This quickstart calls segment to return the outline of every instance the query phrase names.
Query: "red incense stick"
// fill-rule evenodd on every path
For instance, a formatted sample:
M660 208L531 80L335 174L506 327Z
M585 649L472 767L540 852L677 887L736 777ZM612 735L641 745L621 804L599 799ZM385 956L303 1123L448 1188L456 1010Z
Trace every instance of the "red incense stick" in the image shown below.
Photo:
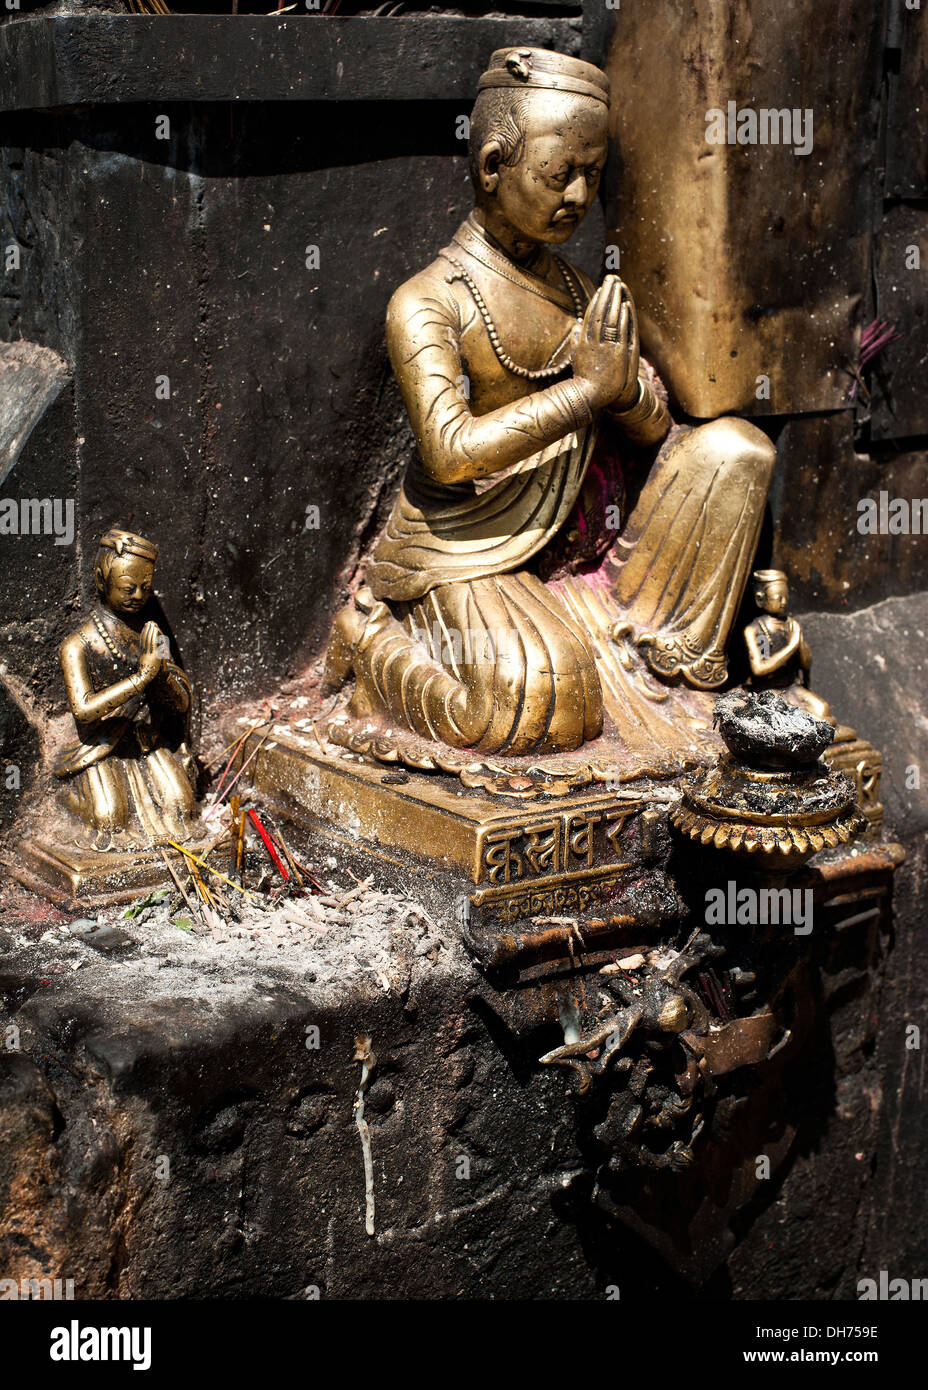
M273 843L255 811L251 808L248 813L264 844L276 867L285 881L289 879L289 872L276 851Z

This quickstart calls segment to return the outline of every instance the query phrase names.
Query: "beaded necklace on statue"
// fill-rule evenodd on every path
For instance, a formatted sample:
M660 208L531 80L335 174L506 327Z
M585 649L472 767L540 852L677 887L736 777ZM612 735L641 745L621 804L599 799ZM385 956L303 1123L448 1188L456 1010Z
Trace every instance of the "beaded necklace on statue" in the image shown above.
M97 612L93 611L91 616L96 629L114 660L130 667L134 664L129 654L120 648L101 620Z
M478 286L458 259L445 250L441 254L455 269L455 274L449 277L449 283L459 279L467 286L483 321L492 347L499 362L510 373L528 380L539 380L559 375L567 365L567 361L557 362L542 368L532 369L517 363L503 348L500 334ZM483 238L479 238L479 250L469 245L463 248L476 259L512 283L550 301L550 287L538 277L534 277L514 265L487 243ZM576 321L582 320L585 310L585 304L572 272L562 259L554 253L553 257L572 299ZM533 277L539 280L538 286L532 283ZM475 239L477 234L468 226Z

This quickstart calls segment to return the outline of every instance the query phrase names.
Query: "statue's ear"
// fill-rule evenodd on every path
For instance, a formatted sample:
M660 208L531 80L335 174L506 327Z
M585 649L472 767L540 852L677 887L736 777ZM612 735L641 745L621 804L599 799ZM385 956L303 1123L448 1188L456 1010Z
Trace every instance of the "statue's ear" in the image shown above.
M499 168L502 155L502 148L498 140L492 138L482 146L479 157L479 178L481 190L486 193L491 194L496 192L499 181Z
M94 571L94 576L97 592L102 594L105 590L105 584L103 572L101 567L97 566Z

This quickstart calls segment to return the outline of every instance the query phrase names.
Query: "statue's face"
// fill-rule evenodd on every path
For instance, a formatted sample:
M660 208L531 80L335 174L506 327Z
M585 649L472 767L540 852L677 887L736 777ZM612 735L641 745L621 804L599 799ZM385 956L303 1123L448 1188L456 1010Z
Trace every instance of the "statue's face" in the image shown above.
M130 616L139 613L151 596L154 570L152 562L136 555L116 556L112 564L106 584L105 598L108 605L115 612Z
M568 94L549 92L535 96L527 105L525 141L518 165L508 167L489 161L486 166L496 175L492 191L499 213L522 235L537 242L560 244L568 240L587 213L595 197L607 155L608 144L606 107L602 103L579 99Z
M758 600L758 606L771 615L781 617L787 613L789 600L787 582L783 580L777 580L767 584Z

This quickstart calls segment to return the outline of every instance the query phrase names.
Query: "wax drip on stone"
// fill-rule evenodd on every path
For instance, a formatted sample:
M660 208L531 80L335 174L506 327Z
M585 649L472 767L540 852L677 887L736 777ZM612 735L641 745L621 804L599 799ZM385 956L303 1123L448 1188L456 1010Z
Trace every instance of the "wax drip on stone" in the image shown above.
M361 1141L364 1165L366 1210L365 1228L368 1235L372 1237L375 1233L374 1219L375 1209L372 1155L369 1128L364 1116L364 1097L369 1077L376 1064L376 1057L372 1050L370 1037L365 1033L355 1038L353 1060L362 1064L361 1076L354 1106L354 1117Z
M558 992L557 1004L559 1019L563 1034L565 1044L569 1045L578 1042L582 1036L579 1016L576 1003L571 993Z

